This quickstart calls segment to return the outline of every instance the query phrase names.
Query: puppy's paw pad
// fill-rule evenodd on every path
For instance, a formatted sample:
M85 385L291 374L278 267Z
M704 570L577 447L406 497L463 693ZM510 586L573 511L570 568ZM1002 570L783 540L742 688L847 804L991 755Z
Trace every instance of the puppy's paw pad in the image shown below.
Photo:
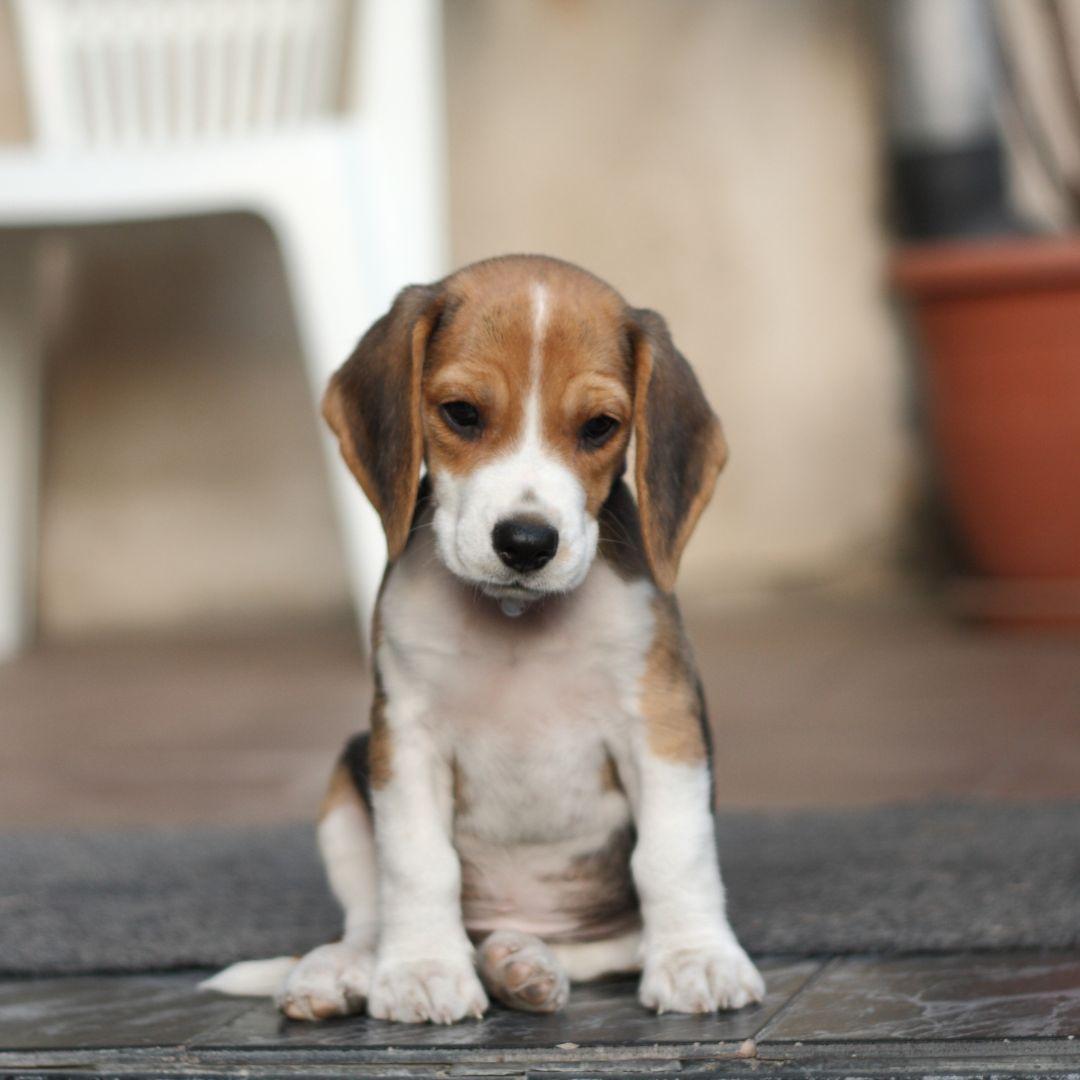
M276 999L278 1006L285 1015L294 1020L316 1021L361 1012L369 990L373 958L371 954L344 943L334 943L317 948L303 957L287 978Z
M639 991L639 998L644 1005L659 1012L702 1013L737 1009L753 1002L761 1001L765 992L764 981L744 951L737 944L670 950L647 957Z
M480 949L480 966L487 986L498 999L510 1007L535 1012L555 1012L566 1004L569 994L569 980L551 951L537 936L509 931L497 931L486 939Z
M368 1002L368 1013L375 1018L408 1023L427 1022L449 1024L467 1018L480 1018L488 1007L487 998L469 958L459 960L381 961L376 969Z

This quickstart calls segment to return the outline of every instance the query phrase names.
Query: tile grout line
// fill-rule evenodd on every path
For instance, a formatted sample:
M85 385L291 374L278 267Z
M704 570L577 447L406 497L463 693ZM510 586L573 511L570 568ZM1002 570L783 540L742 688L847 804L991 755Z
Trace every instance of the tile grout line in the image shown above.
M827 971L837 963L840 957L834 954L823 961L770 1017L764 1023L752 1036L754 1042L759 1044L767 1035L768 1030L775 1025L778 1020L790 1010L795 1003L809 988L817 983Z

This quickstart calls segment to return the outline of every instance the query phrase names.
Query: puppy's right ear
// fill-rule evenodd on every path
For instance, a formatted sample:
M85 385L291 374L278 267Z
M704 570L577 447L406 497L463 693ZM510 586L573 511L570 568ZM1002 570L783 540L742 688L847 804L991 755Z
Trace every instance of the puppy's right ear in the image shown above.
M442 309L443 297L439 286L409 286L398 294L389 312L372 325L347 361L333 375L322 402L322 415L337 436L343 457L382 520L391 562L401 554L407 541L417 495L423 451L420 409L421 378L428 339Z

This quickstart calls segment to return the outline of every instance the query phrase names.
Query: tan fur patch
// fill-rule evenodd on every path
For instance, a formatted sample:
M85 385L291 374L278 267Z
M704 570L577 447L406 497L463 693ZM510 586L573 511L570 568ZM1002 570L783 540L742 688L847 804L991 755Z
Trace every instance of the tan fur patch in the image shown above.
M701 707L687 641L681 627L674 603L669 597L658 597L652 605L656 624L653 642L646 659L646 666L640 682L640 707L646 723L648 743L653 753L666 760L690 764L706 760L707 752Z
M318 817L320 821L333 810L342 805L350 803L361 803L360 795L355 786L347 768L343 763L339 762L335 767L331 775L327 790L321 803Z
M602 792L619 791L623 790L622 786L614 760L608 754L600 770L600 788Z
M379 789L385 786L393 776L392 761L392 737L385 718L385 696L381 693L377 693L371 709L371 732L368 750L369 760L369 775L372 788Z

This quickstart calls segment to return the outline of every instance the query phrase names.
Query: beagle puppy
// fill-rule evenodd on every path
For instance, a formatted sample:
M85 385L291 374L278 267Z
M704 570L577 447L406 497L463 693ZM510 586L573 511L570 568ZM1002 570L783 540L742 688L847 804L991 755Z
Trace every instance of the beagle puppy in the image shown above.
M653 1010L708 1014L762 999L764 983L729 926L715 845L709 739L702 690L672 591L681 555L727 455L719 423L659 314L630 307L610 286L577 267L546 257L512 256L476 263L433 285L406 287L334 376L324 399L324 414L354 475L382 518L390 554L373 628L374 692L369 731L346 745L322 807L317 836L330 883L346 914L343 938L303 957L234 965L206 984L229 993L273 992L289 1018L314 1020L361 1011L390 1021L450 1023L485 1013L489 995L514 1008L550 1013L567 1001L569 982L640 970L640 1001ZM633 441L636 500L622 480Z

